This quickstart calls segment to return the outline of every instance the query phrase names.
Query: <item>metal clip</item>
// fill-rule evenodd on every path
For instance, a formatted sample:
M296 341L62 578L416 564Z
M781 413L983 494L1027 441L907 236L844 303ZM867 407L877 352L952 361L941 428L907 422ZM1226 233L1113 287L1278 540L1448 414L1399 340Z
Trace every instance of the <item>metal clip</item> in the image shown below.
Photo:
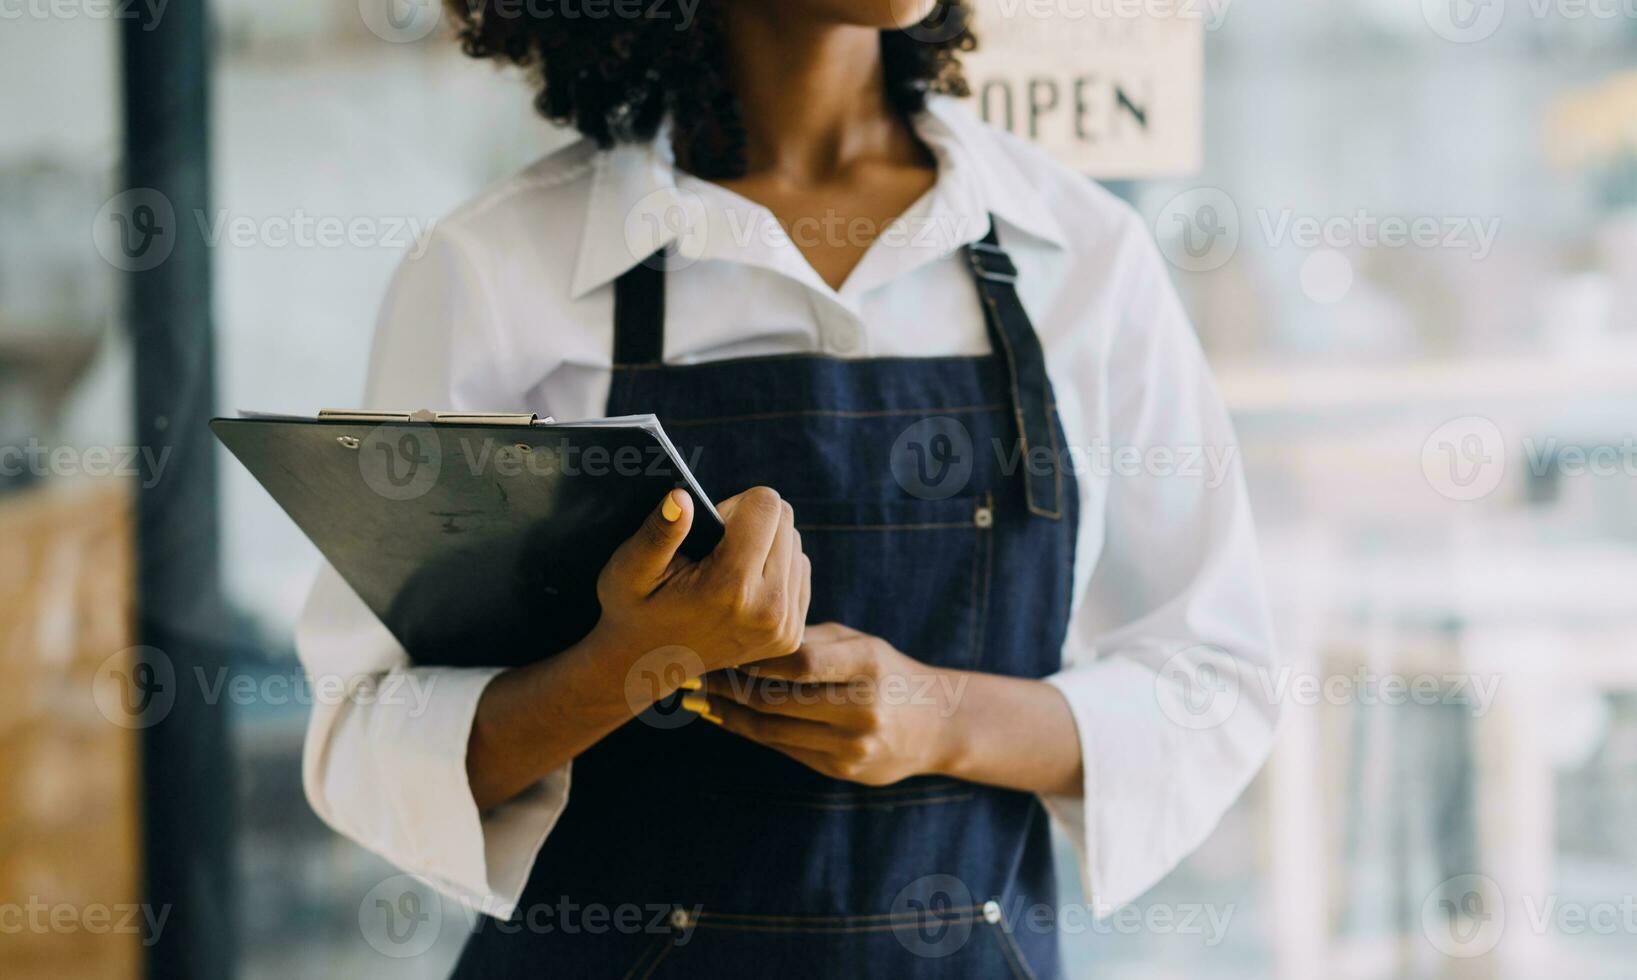
M408 423L459 424L515 426L526 426L535 424L537 417L534 413L482 413L438 412L423 409L412 412L379 412L326 409L319 412L318 418L323 420L360 422L381 424L395 422Z

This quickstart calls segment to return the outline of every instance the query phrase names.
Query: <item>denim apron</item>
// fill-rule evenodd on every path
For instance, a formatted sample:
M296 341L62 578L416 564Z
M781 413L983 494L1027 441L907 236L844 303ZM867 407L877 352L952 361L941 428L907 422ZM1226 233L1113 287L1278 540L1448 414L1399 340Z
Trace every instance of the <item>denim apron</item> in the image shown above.
M681 711L671 698L619 729L573 762L570 802L543 846L513 921L482 920L457 966L457 977L624 978L1046 978L1059 976L1054 875L1047 817L1035 795L927 775L877 789L834 779ZM965 251L985 312L993 353L975 357L844 359L808 354L757 357L679 366L663 364L664 278L656 260L639 265L616 283L615 362L607 414L654 413L716 499L768 484L792 503L812 569L810 623L837 622L881 637L919 662L1036 679L1058 670L1069 615L1078 497L1038 339L1014 289L1017 273L992 231Z

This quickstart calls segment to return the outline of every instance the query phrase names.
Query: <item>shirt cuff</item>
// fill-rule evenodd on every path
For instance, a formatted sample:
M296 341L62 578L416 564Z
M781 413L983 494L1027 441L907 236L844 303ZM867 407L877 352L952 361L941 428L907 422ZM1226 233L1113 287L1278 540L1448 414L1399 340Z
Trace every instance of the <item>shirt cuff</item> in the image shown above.
M411 871L419 873L442 892L484 913L501 918L511 917L530 876L536 856L567 803L571 766L565 765L513 799L480 815L467 775L467 747L482 691L500 670L408 669L393 674L422 675L418 680L437 707L377 735L376 759L387 771L401 778L383 778L398 825L406 829L413 856Z
M1083 797L1041 795L1045 809L1076 847L1084 900L1097 919L1105 918L1140 895L1167 874L1184 855L1169 845L1160 829L1174 811L1173 780L1167 775L1175 764L1176 741L1156 699L1154 674L1139 664L1120 658L1105 658L1046 678L1067 700L1078 731L1083 769Z

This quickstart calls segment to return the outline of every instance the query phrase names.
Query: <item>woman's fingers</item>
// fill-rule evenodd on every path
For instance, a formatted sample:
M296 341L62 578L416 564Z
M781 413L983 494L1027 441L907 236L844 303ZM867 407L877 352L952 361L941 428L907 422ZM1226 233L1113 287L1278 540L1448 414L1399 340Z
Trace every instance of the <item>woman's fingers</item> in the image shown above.
M772 747L787 746L827 754L836 752L843 747L846 737L830 726L818 721L759 712L727 699L712 698L710 702L711 712L721 719L724 728L741 736Z
M718 703L729 703L757 713L815 721L834 722L845 718L851 694L845 686L816 684L794 684L782 681L765 682L741 673L727 671L710 674L705 680L705 688L713 706Z
M805 630L807 576L808 561L802 551L799 532L792 531L794 538L794 545L788 557L784 586L787 599L786 622L799 644Z
M799 649L786 656L760 661L746 666L745 670L760 678L771 678L804 683L848 683L860 677L873 676L875 663L872 653L872 637L838 624L828 623L807 627Z
M750 575L760 578L776 536L781 526L785 504L776 492L766 487L757 487L719 503L718 510L724 520L724 538L707 561L736 577Z
M803 552L800 556L799 566L800 588L798 623L803 625L805 634L805 623L810 610L811 594L811 561Z
M777 527L762 569L764 580L770 584L782 584L788 580L794 555L799 551L799 539L794 527L793 510L789 504L781 500Z

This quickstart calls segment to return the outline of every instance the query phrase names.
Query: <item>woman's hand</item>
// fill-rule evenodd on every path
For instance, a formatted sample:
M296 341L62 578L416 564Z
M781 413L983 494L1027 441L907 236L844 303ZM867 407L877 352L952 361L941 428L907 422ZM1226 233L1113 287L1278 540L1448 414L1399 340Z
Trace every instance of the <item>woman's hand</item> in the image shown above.
M901 653L884 640L836 623L809 627L798 651L787 656L758 663L746 671L723 671L707 677L707 696L687 698L693 708L709 708L705 716L731 731L772 748L828 776L874 786L887 785L918 774L949 771L956 756L953 719L969 675L926 666Z
M597 588L603 611L597 626L580 642L558 655L498 674L483 690L467 747L468 780L480 812L505 802L568 762L650 705L706 671L786 655L797 649L808 609L810 565L801 550L790 507L769 489L759 487L719 504L727 528L724 539L711 555L698 564L676 554L694 519L692 499L681 490L669 493L634 536L620 547L599 575Z
M672 491L646 521L642 529L616 551L598 577L597 590L603 613L594 633L600 644L637 656L659 649L680 648L697 656L699 673L791 654L800 644L810 593L810 565L794 525L792 508L770 488L758 487L722 502L718 507L726 525L724 538L710 556L696 563L676 553L694 519L692 497L680 490Z
M934 774L1026 792L1074 797L1082 793L1081 752L1073 716L1061 692L1045 681L929 666L904 655L884 640L834 623L809 628L799 649L792 655L707 676L707 692L684 699L684 704L732 732L768 746L827 776L873 786L887 785L915 775Z

